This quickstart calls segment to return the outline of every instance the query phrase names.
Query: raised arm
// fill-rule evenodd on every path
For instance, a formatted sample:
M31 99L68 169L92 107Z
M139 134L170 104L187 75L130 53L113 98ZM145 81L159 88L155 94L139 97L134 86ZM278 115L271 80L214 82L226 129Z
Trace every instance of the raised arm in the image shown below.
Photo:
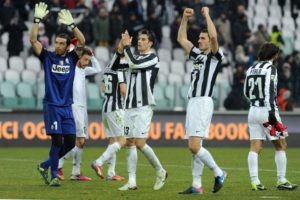
M43 3L45 2L40 2L39 4L35 4L34 22L30 35L30 42L32 46L34 51L38 56L41 54L42 48L43 48L41 43L37 40L39 24L43 18L47 15L49 11L47 9L47 4Z
M100 64L94 55L93 57L92 55L91 62L92 63L91 67L87 67L84 69L85 73L86 76L93 75L101 72L102 71L101 68Z
M83 47L85 44L85 38L81 31L78 29L74 23L74 19L73 19L72 15L69 10L63 9L58 13L59 18L59 22L63 24L67 25L71 28L73 32L75 37L77 38L79 46Z
M187 38L187 25L189 17L190 17L194 15L194 10L190 8L186 8L184 11L181 22L180 26L178 31L177 40L182 47L185 51L188 54L191 50L193 46L193 45Z
M217 36L217 32L212 20L209 14L209 9L208 7L204 7L201 9L201 13L202 15L205 19L207 24L207 28L210 39L211 45L211 50L213 54L216 54L219 48L218 43Z

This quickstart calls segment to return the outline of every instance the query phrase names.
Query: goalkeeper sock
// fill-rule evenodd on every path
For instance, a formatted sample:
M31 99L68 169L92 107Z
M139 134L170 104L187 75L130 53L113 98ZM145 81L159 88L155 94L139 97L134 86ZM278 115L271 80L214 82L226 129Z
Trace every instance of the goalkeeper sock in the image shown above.
M277 173L278 181L281 183L285 183L287 181L285 177L286 173L287 160L286 153L285 151L281 150L275 152L275 161L277 168Z
M250 151L248 155L248 164L249 174L251 179L251 183L259 184L260 182L258 176L258 154L256 152Z

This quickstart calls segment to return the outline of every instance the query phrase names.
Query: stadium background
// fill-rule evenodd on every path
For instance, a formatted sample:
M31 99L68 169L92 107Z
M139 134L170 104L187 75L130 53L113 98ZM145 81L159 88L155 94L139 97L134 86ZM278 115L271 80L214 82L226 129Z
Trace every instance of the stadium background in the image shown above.
M273 41L283 50L277 63L279 76L278 93L278 103L280 107L283 120L288 126L290 134L289 146L300 147L296 141L300 138L297 123L300 117L300 35L300 1L286 0L236 0L232 1L220 0L121 0L64 0L47 0L51 12L48 17L40 26L39 39L46 48L53 49L53 40L56 32L65 32L71 34L70 30L66 27L57 23L57 12L62 8L71 9L77 25L86 37L87 45L93 48L103 68L108 63L121 32L127 28L133 37L141 28L150 28L157 34L157 42L154 49L161 60L161 65L154 92L157 103L153 122L150 133L150 144L162 146L185 146L184 135L184 117L187 100L186 96L189 84L192 65L176 40L181 14L185 7L191 7L195 9L195 17L190 19L188 33L189 38L197 47L198 31L205 25L200 13L200 8L205 5L210 7L210 13L216 25L220 47L226 56L222 63L222 69L218 75L214 92L215 112L211 129L211 140L206 144L213 146L248 146L247 137L242 134L247 133L246 120L248 104L242 92L245 70L255 62L257 51L260 45L266 41ZM0 5L0 31L1 35L0 56L0 146L48 146L47 138L44 133L42 115L42 100L44 93L44 72L38 59L32 53L29 41L29 33L33 20L33 6L37 1L1 0ZM103 99L100 92L101 74L87 78L87 89L88 99L90 140L87 145L98 146L105 146L101 121L101 106ZM275 24L279 30L274 29Z

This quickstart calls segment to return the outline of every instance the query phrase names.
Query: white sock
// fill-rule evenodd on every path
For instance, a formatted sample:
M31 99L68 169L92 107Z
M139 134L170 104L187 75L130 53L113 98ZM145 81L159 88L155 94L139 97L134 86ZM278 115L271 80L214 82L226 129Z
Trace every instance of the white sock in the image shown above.
M281 150L280 151L276 151L275 154L275 160L277 168L277 173L278 181L281 183L283 183L287 181L285 177L286 173L287 160L286 153L285 151Z
M114 143L110 145L109 144L105 152L96 160L96 164L101 166L111 157L115 154L116 154L116 152L120 150L121 146L120 147L119 143L116 142Z
M76 146L68 152L61 158L59 159L59 163L58 168L62 168L64 164L64 161L68 159L68 158L74 154L75 150L75 148Z
M128 179L128 183L133 186L137 185L136 184L136 175L137 159L137 153L136 146L130 146L128 149L128 153L127 162L129 178Z
M258 184L260 184L260 181L258 177L258 154L256 152L250 151L248 155L248 165L249 173L251 181L251 183Z
M72 175L80 175L80 167L82 159L83 154L83 150L82 148L78 148L76 145L74 148L75 149L73 157L73 162Z
M192 186L196 188L198 188L202 187L202 181L201 179L204 167L204 163L202 162L198 156L194 155L193 154L192 167L192 171L193 181Z
M153 150L149 145L145 144L143 148L141 150L142 152L150 163L156 170L158 172L159 172L164 169L163 168L159 160L155 154Z
M115 171L116 159L116 154L117 153L113 154L114 155L110 157L107 161L108 169L108 173L107 171L108 176L112 177L116 175Z
M223 172L218 166L214 160L211 154L203 147L201 147L201 148L196 155L197 156L199 157L202 162L212 170L213 170L215 178L217 176L222 176L223 174Z

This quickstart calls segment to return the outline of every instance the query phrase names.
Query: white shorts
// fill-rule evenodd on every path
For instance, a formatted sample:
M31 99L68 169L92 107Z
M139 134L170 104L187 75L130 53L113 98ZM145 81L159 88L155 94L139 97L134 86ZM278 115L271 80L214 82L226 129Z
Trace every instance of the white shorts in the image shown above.
M106 138L112 138L122 136L124 135L124 110L116 110L116 111L105 113L106 112L102 112L102 119L105 131L105 134Z
M148 131L149 131L152 118L153 114L153 111L151 106L144 106L142 107L130 109L125 110L125 116L124 120L125 128L124 133L126 138L147 138L148 136Z
M250 140L266 140L267 137L269 141L274 140L276 140L284 138L286 137L283 137L271 136L269 130L263 126L263 123L268 122L268 117L269 113L267 108L265 107L259 107L251 106L250 111L249 109L248 120L249 130L250 136ZM277 112L276 110L275 115L278 121L282 123L278 111Z
M76 137L80 138L84 138L88 139L87 126L88 128L88 121L87 108L83 106L72 104L72 110L74 117L74 119L76 127Z
M213 101L211 97L192 97L188 102L187 109L185 126L186 130L186 139L187 139L191 136L195 136L200 137L204 139L207 139L209 135L209 129L213 113L214 106L213 105Z

